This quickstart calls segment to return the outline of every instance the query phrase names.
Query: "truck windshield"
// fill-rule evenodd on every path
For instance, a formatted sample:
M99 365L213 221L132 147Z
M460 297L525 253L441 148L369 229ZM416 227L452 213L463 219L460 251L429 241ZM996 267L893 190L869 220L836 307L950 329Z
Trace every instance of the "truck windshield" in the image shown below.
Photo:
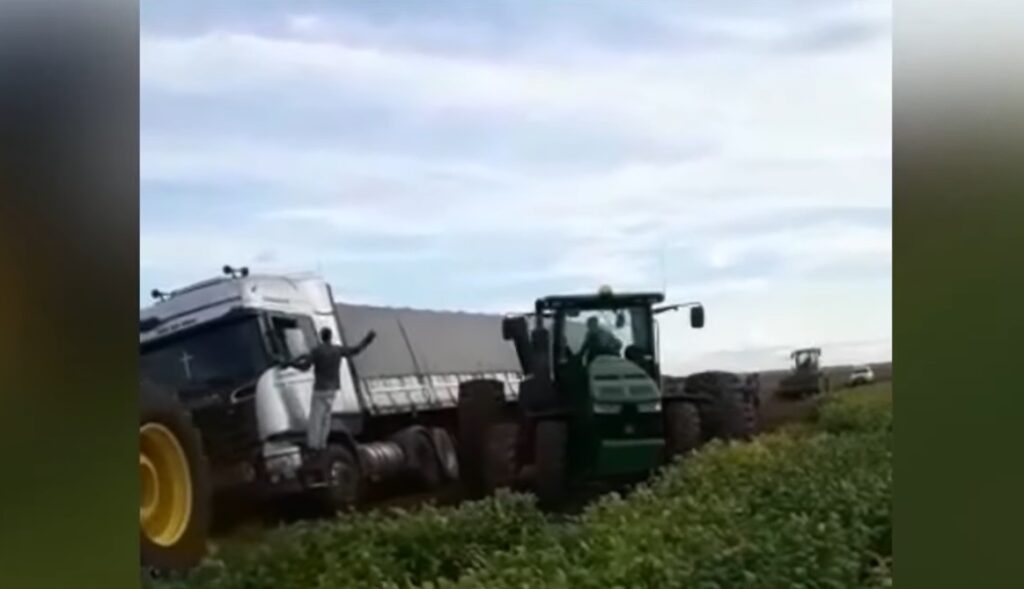
M268 357L265 351L259 322L256 316L213 324L149 344L142 348L140 369L143 377L176 389L184 389L240 383L257 377L268 366Z

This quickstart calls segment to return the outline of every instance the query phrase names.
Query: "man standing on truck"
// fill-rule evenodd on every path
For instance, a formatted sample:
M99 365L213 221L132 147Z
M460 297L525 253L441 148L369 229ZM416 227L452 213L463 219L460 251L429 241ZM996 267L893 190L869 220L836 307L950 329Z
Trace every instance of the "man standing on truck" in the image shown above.
M305 371L313 366L315 379L307 430L307 445L310 450L316 452L326 448L331 426L331 408L340 388L340 366L342 358L350 358L361 353L376 337L375 331L370 330L356 346L352 347L331 344L332 332L330 328L325 327L320 330L321 343L309 353L285 365Z

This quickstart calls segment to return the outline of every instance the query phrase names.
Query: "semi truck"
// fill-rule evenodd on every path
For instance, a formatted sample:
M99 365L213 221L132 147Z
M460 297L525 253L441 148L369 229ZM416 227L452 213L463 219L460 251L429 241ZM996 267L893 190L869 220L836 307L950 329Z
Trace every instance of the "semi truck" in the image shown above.
M213 494L237 488L268 497L290 495L308 498L327 513L350 508L374 491L430 490L459 478L459 457L477 455L473 407L473 383L485 383L506 402L515 404L523 374L515 348L501 338L502 316L383 307L335 302L331 286L317 274L251 274L246 268L224 267L222 275L169 292L153 291L154 303L140 310L140 537L142 566L156 568L189 568L203 556ZM313 374L287 365L313 349L324 326L332 330L334 343L352 345L372 329L378 337L363 353L341 363L341 388L333 404L328 450L314 462L305 450L304 439L313 389Z

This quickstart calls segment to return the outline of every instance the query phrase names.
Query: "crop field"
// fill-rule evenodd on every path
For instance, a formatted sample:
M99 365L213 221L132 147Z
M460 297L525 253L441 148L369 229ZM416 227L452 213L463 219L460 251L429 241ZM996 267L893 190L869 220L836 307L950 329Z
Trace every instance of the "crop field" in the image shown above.
M785 426L745 443L711 443L625 496L613 494L600 498L578 515L549 516L536 508L530 496L509 494L451 507L424 506L410 510L390 509L343 516L334 520L293 524L271 532L257 547L223 547L187 578L159 583L160 589L520 588L676 587L713 588L856 587L892 586L892 493L893 421L891 385L879 385L829 394L814 406L810 420Z

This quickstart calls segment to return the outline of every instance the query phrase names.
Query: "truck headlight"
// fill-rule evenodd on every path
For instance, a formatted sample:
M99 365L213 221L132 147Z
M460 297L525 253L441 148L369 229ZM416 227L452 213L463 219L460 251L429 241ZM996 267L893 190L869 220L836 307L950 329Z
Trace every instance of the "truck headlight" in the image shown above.
M593 408L593 412L596 414L615 414L620 413L622 409L621 405L617 404L598 403L594 403Z
M637 411L640 413L656 413L661 411L662 407L660 401L653 402L647 403L642 403L637 405Z

